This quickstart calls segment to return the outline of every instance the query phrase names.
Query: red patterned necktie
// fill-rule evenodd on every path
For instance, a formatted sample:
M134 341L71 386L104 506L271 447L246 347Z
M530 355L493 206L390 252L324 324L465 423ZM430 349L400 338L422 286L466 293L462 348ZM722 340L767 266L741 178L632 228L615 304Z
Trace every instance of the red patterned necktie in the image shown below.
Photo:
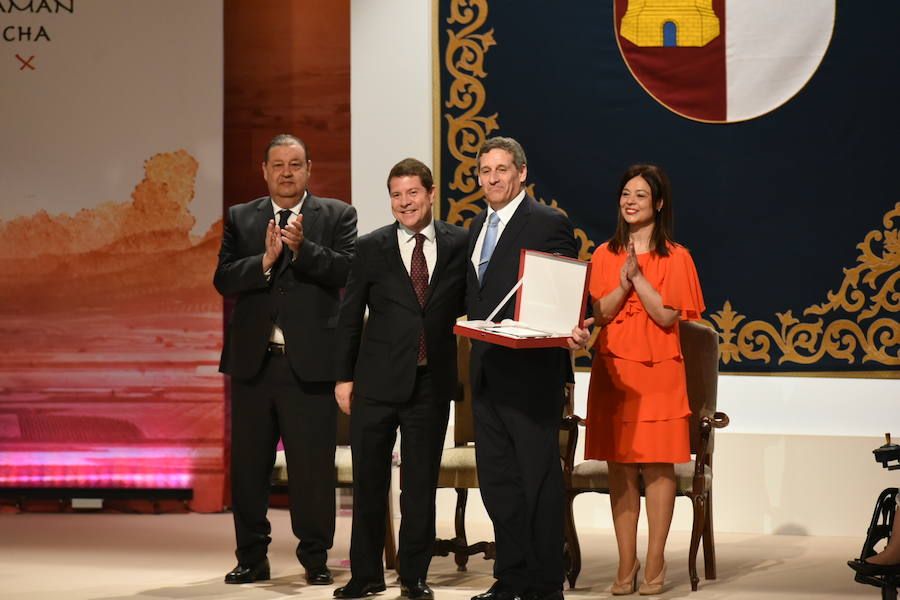
M416 233L415 238L416 242L413 250L410 269L410 275L414 291L421 307L424 308L428 290L428 280L429 276L423 250L423 246L425 239L425 235L421 233ZM417 362L422 364L426 359L426 354L424 330L420 334L418 348L418 353Z

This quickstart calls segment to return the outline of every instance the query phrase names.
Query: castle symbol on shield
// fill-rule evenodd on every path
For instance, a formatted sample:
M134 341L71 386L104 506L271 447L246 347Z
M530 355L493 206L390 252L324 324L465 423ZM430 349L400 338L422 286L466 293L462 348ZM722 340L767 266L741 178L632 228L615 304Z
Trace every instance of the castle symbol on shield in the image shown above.
M704 46L720 35L720 22L712 7L712 0L629 0L627 10L622 19L620 29L622 37L640 47Z

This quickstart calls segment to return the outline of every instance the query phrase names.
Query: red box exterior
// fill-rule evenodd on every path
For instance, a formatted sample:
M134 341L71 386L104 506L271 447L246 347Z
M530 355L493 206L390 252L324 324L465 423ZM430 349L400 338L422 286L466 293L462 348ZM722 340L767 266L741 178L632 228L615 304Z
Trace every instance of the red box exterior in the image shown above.
M527 338L512 338L481 330L455 325L453 333L476 340L489 342L506 347L517 349L524 348L534 348L559 347L568 348L567 337Z

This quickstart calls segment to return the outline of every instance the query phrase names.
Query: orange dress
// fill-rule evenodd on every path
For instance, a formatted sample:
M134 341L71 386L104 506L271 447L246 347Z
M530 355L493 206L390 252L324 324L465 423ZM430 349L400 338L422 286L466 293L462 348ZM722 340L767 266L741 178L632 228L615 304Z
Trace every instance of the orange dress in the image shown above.
M585 458L628 463L660 462L667 463L688 462L690 458L688 419L690 414L678 323L668 328L659 327L645 310L636 292L632 289L618 314L602 328L595 343L588 398ZM681 320L697 320L705 308L697 272L688 250L676 244L670 244L668 258L651 252L638 255L638 262L644 277L661 294L663 305L679 310ZM626 257L625 251L613 255L605 242L593 253L590 290L593 303L619 286L619 274Z

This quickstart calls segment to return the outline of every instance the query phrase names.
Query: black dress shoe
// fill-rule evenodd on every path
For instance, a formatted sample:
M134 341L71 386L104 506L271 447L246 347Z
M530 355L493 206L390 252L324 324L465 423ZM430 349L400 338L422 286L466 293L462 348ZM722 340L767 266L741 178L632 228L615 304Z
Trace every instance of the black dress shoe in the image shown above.
M507 585L498 580L485 592L472 597L472 600L522 600L522 595Z
M408 584L401 582L401 595L404 596L410 600L434 600L434 595L433 590L428 586L424 579L417 579L414 583Z
M386 586L384 582L362 582L351 579L347 584L336 589L333 594L334 598L348 599L355 598L361 598L382 592L386 590Z
M256 581L266 580L270 579L270 565L268 559L266 558L254 565L248 566L243 566L239 564L230 572L226 574L224 581L228 584L235 584L252 583Z
M326 565L322 565L317 567L309 568L306 571L306 580L309 585L328 585L333 583L333 578L330 571Z

